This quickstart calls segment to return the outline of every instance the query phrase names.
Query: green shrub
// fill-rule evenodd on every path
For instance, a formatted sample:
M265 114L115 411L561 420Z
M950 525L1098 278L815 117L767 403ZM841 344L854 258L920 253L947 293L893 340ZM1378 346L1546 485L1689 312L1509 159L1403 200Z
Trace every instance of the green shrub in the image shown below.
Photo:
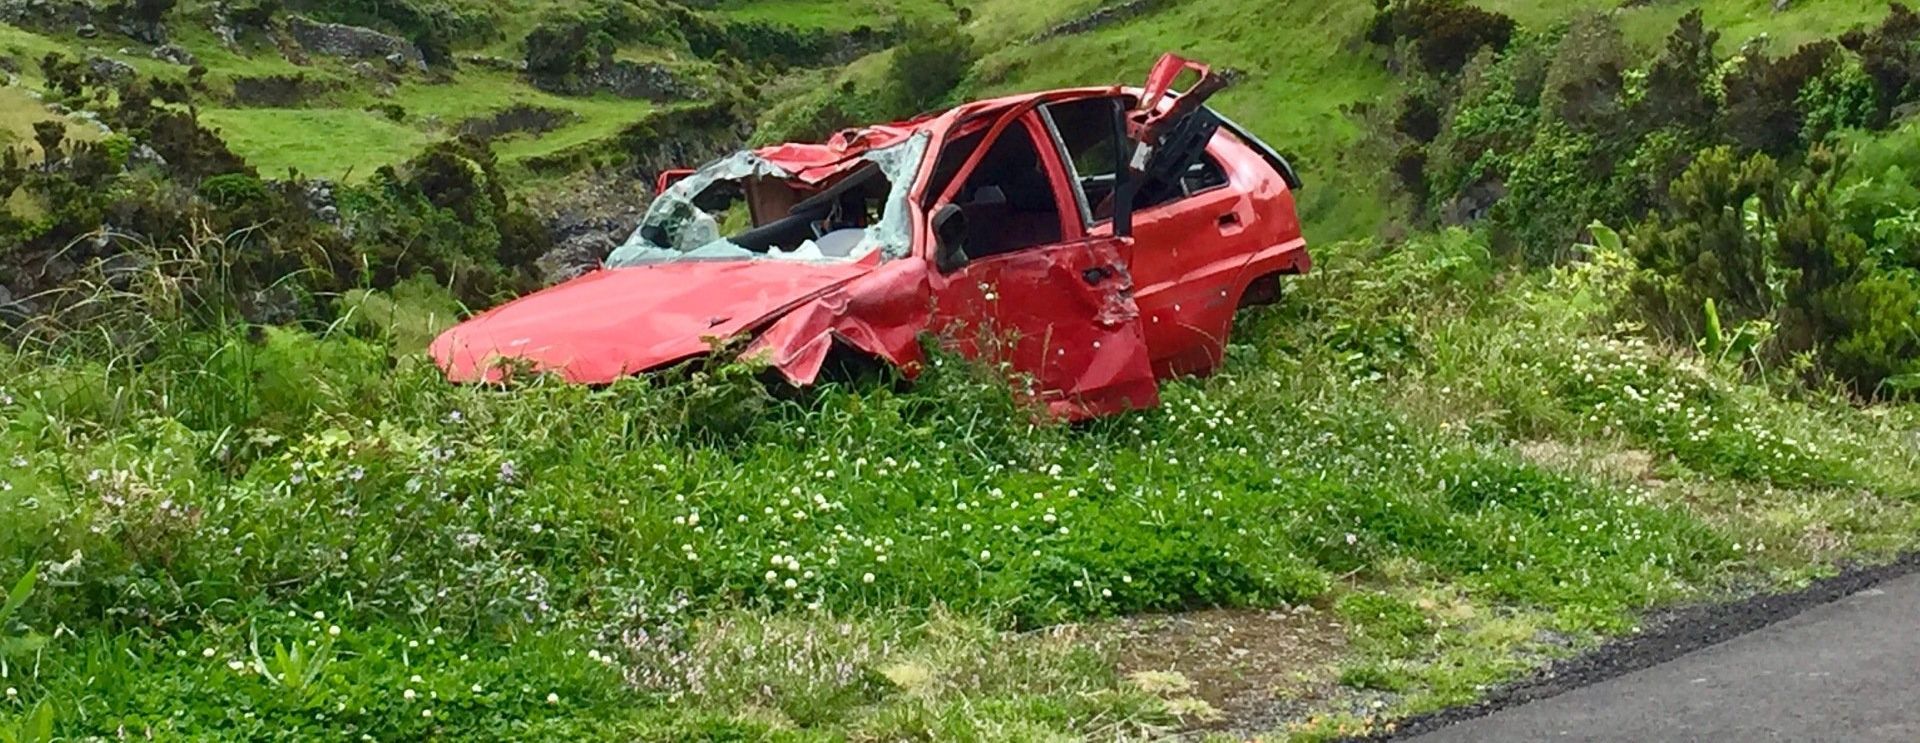
M1863 73L1872 81L1876 94L1875 125L1885 125L1896 108L1906 103L1920 101L1920 15L1903 3L1890 3L1889 16L1873 30L1857 29L1843 36L1842 43L1859 55Z
M933 109L945 103L949 95L967 75L977 56L971 38L955 26L923 24L908 27L904 34L904 40L892 53L888 69L888 84L897 100L896 113L907 115Z
M1505 48L1517 29L1517 24L1506 15L1481 9L1461 0L1390 0L1384 2L1370 24L1368 38L1376 44L1388 45L1400 42L1408 43L1423 66L1429 70L1450 74L1457 72L1481 49L1488 48L1498 51Z
M1759 209L1774 198L1780 176L1776 163L1762 154L1741 162L1730 149L1722 148L1702 153L1671 188L1672 209L1632 231L1626 244L1640 268L1631 288L1641 318L1661 336L1690 344L1699 337L1705 301L1715 299L1725 323L1735 324L1770 316L1777 302L1769 284L1770 240L1766 221L1774 216Z
M1744 56L1735 71L1725 79L1726 101L1724 123L1728 137L1743 150L1765 152L1778 156L1798 148L1806 140L1802 133L1811 114L1800 108L1810 85L1833 67L1841 49L1833 42L1825 41L1806 45L1787 57L1775 61L1758 49Z

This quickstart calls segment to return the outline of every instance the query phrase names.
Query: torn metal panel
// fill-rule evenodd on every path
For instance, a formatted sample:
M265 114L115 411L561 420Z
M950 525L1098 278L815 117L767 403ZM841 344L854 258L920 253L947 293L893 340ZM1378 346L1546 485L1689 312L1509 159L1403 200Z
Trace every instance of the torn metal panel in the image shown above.
M790 383L802 386L815 383L830 352L838 344L893 365L910 377L917 376L925 359L917 337L929 327L930 289L925 266L910 262L895 262L803 303L766 328L741 357L770 364Z

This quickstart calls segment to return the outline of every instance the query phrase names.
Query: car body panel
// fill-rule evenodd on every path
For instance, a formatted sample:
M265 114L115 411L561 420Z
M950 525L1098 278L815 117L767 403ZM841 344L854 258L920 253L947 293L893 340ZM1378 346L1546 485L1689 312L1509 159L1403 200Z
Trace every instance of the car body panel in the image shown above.
M762 262L691 262L597 271L477 315L436 339L429 351L451 379L458 382L501 381L515 363L537 373L553 373L572 383L603 384L711 352L714 339L729 339L773 316L873 270L873 264L815 264L779 265Z
M1039 112L1042 106L1091 98L1157 101L1151 110L1133 109L1114 122L1136 145L1135 166L1154 157L1153 143L1171 144L1183 117L1204 109L1202 97L1219 86L1204 67L1171 56L1155 68L1150 89L1107 87L1060 90L975 102L906 122L841 132L821 144L782 144L753 152L803 181L831 188L831 181L862 166L862 155L924 132L932 136L927 156L914 174L908 222L913 248L906 257L838 262L750 259L672 262L599 271L478 315L436 339L430 352L454 382L499 382L516 369L553 373L573 383L600 384L710 354L722 340L744 339L740 357L763 363L791 385L815 384L835 348L851 349L917 375L925 362L920 337L930 332L961 354L995 363L1032 381L1021 392L1055 417L1082 419L1156 405L1158 378L1210 372L1221 364L1234 315L1252 282L1278 274L1305 273L1311 265L1293 204L1297 178L1281 156L1228 121L1203 139L1187 135L1185 154L1204 149L1227 183L1136 212L1120 211L1121 236L1113 219L1092 224L1051 118ZM1015 130L1032 135L1061 220L1059 238L940 269L931 215L954 199L997 138ZM938 194L933 173L949 145L985 130L987 134ZM1201 72L1201 81L1185 94L1170 91L1171 82L1187 69Z

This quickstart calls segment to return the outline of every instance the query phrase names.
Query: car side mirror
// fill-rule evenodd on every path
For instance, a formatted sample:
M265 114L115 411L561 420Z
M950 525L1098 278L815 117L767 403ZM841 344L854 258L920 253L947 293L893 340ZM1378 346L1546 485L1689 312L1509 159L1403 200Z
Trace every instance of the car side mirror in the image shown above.
M966 218L963 210L959 205L948 203L937 209L931 221L936 244L934 259L937 270L944 274L951 273L965 266L969 260L964 245L967 232Z

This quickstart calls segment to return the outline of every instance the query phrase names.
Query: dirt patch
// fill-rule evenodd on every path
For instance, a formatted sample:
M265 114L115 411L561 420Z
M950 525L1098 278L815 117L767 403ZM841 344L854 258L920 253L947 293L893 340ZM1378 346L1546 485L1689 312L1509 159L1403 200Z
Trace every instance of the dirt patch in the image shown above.
M1920 551L1886 564L1850 566L1835 576L1790 593L1763 595L1731 602L1690 606L1656 613L1646 620L1638 633L1615 640L1581 656L1557 662L1521 680L1490 692L1484 700L1467 706L1404 720L1395 732L1361 740L1402 740L1451 725L1632 673L1794 617L1810 608L1833 602L1920 569Z
M1193 730L1260 731L1311 711L1313 704L1335 690L1336 662L1347 652L1346 628L1326 614L1305 606L1279 610L1211 610L1179 614L1134 617L1087 629L1103 645L1116 649L1118 670L1140 687L1167 698Z

